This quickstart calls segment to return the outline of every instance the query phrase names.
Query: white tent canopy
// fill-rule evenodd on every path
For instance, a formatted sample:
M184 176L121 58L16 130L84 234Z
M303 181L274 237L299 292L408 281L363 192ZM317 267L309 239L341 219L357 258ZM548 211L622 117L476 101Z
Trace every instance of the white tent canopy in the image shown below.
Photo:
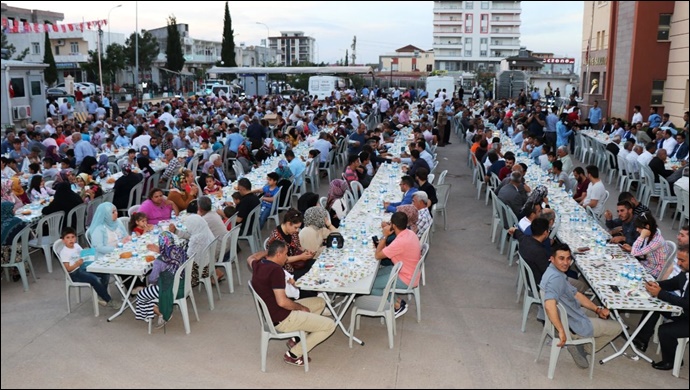
M214 66L205 72L209 74L254 74L258 75L263 74L313 74L320 75L343 74L373 74L373 69L368 66L351 66L329 67L218 67Z

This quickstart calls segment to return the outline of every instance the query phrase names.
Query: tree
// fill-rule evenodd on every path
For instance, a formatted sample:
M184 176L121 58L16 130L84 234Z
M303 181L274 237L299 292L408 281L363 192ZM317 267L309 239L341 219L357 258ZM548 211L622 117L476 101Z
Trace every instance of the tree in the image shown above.
M1 39L1 48L7 50L6 58L8 59L12 57L16 51L16 47L8 42L7 37L3 29ZM27 47L18 55L13 59L21 61L29 54L29 48ZM5 58L4 54L2 58Z
M49 37L49 33L47 31L43 34L45 35L44 52L44 56L43 63L49 65L44 71L44 78L47 85L52 85L57 82L58 78L58 74L56 65Z
M145 70L149 70L159 53L159 44L156 38L147 30L143 30L139 35L138 45L139 49L139 63L140 71ZM125 49L127 61L127 65L133 68L136 66L135 59L136 42L135 41L135 33L132 33L126 41Z
M126 47L116 43L109 45L106 49L105 56L101 56L101 67L104 85L111 85L115 80L115 75L120 71L126 68L127 64L127 60ZM98 79L99 72L98 63L98 51L92 50L88 52L89 57L88 61L80 66L90 76L87 78L93 80Z
M166 61L165 68L175 72L179 72L184 68L185 60L182 50L181 43L181 37L177 25L176 19L174 15L168 17L167 31L168 35L166 49ZM169 77L175 77L172 73Z
M349 52L346 48L346 51L344 61L344 66L348 66L349 65L349 61L348 56L349 56Z
M228 2L226 0L225 8L223 32L222 44L221 49L221 61L223 64L223 66L230 67L237 67L235 56L234 32L232 28L232 22L229 10Z

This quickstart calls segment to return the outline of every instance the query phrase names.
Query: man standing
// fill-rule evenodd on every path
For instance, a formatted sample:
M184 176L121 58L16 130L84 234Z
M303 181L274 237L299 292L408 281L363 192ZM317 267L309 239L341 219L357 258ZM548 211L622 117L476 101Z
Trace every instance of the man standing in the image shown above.
M266 257L250 262L253 272L251 284L253 288L265 303L270 315L269 321L273 322L276 330L283 333L301 330L308 333L306 340L295 338L290 339L287 344L289 349L284 356L285 363L300 366L304 365L302 343L306 343L307 349L309 351L326 339L334 332L336 326L333 320L321 315L325 307L325 301L319 297L312 297L293 301L287 297L285 290L286 282L283 267L287 262L288 245L280 240L275 240L268 245Z
M589 124L592 129L599 130L601 122L602 114L601 109L598 105L598 101L595 100L593 105L590 109L588 114L588 118Z
M688 244L678 246L677 255L677 262L681 272L672 278L667 280L656 282L645 282L645 288L649 294L663 301L682 308L682 313L678 316L669 316L667 312L662 314L670 321L659 326L658 331L659 341L662 353L662 361L652 362L652 367L659 370L672 370L678 338L687 338L689 333L688 320L689 301L688 294L688 273L689 269L688 254ZM645 352L649 340L653 334L655 326L660 316L660 312L654 312L645 324L633 342L640 351ZM675 294L676 289L681 292L680 296Z
M557 126L559 119L557 115L558 110L556 106L553 106L550 113L546 117L546 126L544 130L546 142L552 149L556 147L557 143Z
M656 128L660 126L661 122L661 117L658 113L658 108L656 107L651 107L650 110L650 115L649 115L647 123L649 128Z
M622 332L619 322L607 320L610 313L607 308L595 305L591 300L581 293L567 281L566 273L572 264L572 256L570 248L566 245L556 245L553 249L550 264L544 273L540 286L543 296L544 309L549 319L557 331L559 336L558 347L564 347L566 340L566 331L573 332L573 338L594 337L597 350L604 348ZM589 364L586 357L592 353L590 344L574 346L568 349L577 365L581 368L587 368ZM557 306L560 303L566 308L570 329L564 329ZM595 313L598 318L592 318L585 314L583 308Z
M633 114L631 122L632 126L633 125L637 124L638 122L642 123L643 121L643 117L640 111L641 111L641 106L637 105L635 105L633 109Z

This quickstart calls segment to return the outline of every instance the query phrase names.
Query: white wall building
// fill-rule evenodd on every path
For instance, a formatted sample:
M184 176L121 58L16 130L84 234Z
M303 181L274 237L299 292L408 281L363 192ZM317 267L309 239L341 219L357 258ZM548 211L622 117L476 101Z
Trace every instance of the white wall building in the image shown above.
M269 47L279 53L280 58L279 65L290 66L299 62L315 62L315 40L313 37L305 36L303 31L281 31L280 36L274 37L269 37Z
M434 1L433 36L433 49L435 57L435 69L451 71L475 71L481 68L490 71L498 71L500 61L505 58L517 55L520 48L521 1Z

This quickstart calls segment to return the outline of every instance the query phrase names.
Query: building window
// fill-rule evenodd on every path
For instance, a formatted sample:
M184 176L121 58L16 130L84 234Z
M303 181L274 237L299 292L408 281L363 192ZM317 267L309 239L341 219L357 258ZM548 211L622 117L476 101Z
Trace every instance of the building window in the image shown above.
M469 14L465 14L465 33L472 33L473 31L473 23L472 25L473 19L473 14L471 13L467 13Z
M24 80L21 76L17 78L11 78L10 83L11 86L14 93L14 98L18 98L25 97L26 95L24 84Z
M55 55L60 55L60 46L55 46L55 50L54 51Z
M30 83L31 91L31 95L34 96L40 96L42 92L41 83L40 81L31 81Z
M482 1L481 4L481 9L489 9L490 3L489 1Z
M472 55L472 51L470 50L465 50L465 57L471 57Z
M470 37L466 37L465 40L465 44L467 44L471 45L472 43L472 38Z
M71 42L70 45L70 53L75 54L79 54L79 46L78 42Z
M465 8L468 9L473 9L473 1L465 1Z
M40 47L40 43L38 42L32 42L31 46L32 48L32 54L36 55L40 55L41 54Z
M659 14L659 23L658 27L657 40L664 41L669 40L671 21L671 14Z
M485 50L480 50L480 57L487 57L487 51Z
M487 14L481 14L480 19L480 33L484 34L488 33L489 27L489 15Z
M663 104L663 97L665 80L654 80L652 83L651 100L650 104L653 106L658 106Z

